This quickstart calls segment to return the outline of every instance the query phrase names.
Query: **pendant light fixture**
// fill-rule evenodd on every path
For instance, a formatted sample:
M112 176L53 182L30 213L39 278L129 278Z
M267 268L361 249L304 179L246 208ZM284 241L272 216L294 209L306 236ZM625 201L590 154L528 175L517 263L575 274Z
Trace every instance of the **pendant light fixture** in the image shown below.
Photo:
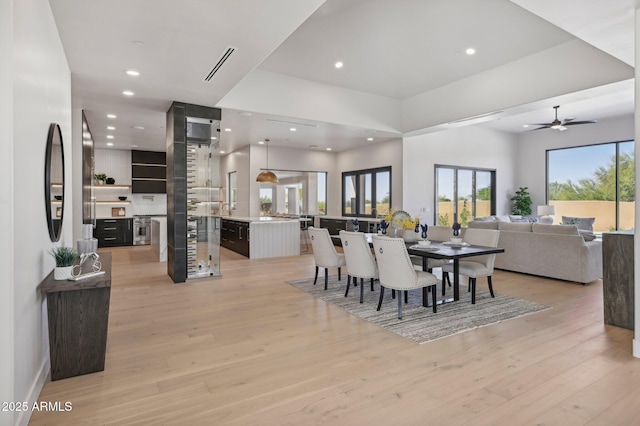
M265 139L266 149L266 155L267 159L266 164L267 166L267 170L261 171L257 177L255 182L266 183L278 183L278 178L274 173L269 170L268 163L268 149L269 139Z

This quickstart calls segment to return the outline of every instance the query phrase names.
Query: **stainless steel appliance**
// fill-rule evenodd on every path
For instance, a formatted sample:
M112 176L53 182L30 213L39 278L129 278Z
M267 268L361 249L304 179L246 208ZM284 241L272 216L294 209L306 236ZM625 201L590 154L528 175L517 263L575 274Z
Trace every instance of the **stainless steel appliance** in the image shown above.
M151 217L166 217L166 214L152 214L150 215L134 215L133 222L133 245L151 245Z
M145 215L135 215L133 221L133 245L147 245L151 244L151 216Z

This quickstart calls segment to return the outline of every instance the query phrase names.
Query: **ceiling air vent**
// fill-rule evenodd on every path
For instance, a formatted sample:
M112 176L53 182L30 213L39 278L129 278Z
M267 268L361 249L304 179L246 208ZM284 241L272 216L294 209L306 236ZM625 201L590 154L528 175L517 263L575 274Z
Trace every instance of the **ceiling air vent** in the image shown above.
M229 46L226 50L221 56L215 65L207 75L204 79L204 81L209 82L225 63L230 57L237 49L233 47Z

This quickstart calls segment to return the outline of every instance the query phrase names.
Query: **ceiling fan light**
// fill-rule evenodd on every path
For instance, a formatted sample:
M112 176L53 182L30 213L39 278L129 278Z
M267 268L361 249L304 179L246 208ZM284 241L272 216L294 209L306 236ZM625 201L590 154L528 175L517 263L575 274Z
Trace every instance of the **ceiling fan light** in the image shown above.
M267 170L268 171L264 171L260 172L256 179L256 182L263 183L278 183L278 179L276 175L272 172Z

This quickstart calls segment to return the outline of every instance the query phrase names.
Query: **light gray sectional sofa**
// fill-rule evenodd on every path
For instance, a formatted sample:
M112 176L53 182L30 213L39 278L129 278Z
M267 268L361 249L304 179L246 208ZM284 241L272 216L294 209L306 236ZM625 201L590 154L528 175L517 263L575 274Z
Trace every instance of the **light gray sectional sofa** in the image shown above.
M468 224L468 228L499 229L500 233L498 245L506 251L496 256L495 267L499 269L536 275L577 282L584 284L602 278L602 245L600 240L585 241L585 237L578 230L576 225L551 225L535 223L518 223L497 221L491 222L473 221Z

